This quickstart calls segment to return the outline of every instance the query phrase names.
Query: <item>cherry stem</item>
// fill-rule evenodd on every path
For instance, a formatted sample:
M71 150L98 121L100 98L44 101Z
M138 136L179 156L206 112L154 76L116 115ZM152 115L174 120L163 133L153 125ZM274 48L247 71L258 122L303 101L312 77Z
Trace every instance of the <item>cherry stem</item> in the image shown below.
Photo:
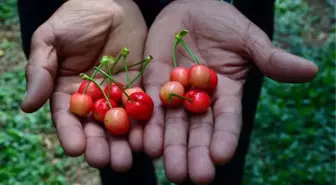
M83 92L83 94L85 94L88 88L91 81L89 81L86 86ZM95 70L91 76L92 80L95 76L96 74L96 72ZM101 62L98 67L99 68L101 68L103 64Z
M116 60L111 67L110 70L114 70L113 69L117 64L121 58L122 56L120 53Z
M103 85L106 79L107 79L109 78L104 78L100 84L101 85Z
M115 83L117 87L121 90L123 90L121 91L125 94L127 98L131 100L133 103L134 100L125 92L124 88L123 88L109 75L100 69L96 67L94 67L96 70L100 72L108 78L114 83Z
M125 86L125 89L129 88L135 81L143 75L145 69L149 63L149 62L154 58L150 55L146 57L144 61L144 64L139 74L129 83Z
M101 91L103 93L104 97L106 100L108 104L108 105L110 108L111 109L113 108L111 104L110 103L109 99L100 85L92 78L85 74L81 74L81 75L83 78L84 79L89 80L91 82L95 83Z
M128 57L124 56L123 56L124 70L125 68L126 78L126 84L130 83L129 82L129 78L128 67L126 62L126 58Z
M183 30L178 34L175 35L175 39L176 39L178 43L180 43L187 52L193 59L196 64L200 64L200 60L198 58L192 51L188 45L187 45L183 39L183 37L187 35L188 34L188 30L184 29L186 30Z
M172 99L174 96L185 100L192 101L192 100L193 99L189 98L175 94L176 93L170 93L169 97L168 98L168 103L171 103Z
M128 64L128 69L135 66L145 63L147 60L145 60L147 59L143 60L139 62L129 65ZM117 73L122 71L123 70L119 70L118 72L117 70Z
M111 88L110 90L111 86L111 80L109 80L108 87L108 96L107 94L108 98L110 98L110 94ZM106 64L105 67L107 68L109 76L110 74L111 76L111 71L109 67L108 68L108 64ZM106 79L105 77L103 81Z
M176 52L177 46L179 42L176 38L174 41L174 45L172 54L173 58L173 63L175 69L177 66L176 56Z
M105 56L101 59L100 64L98 67L101 68L103 64L105 66L109 73L110 74L111 74L111 70L110 72L109 69L108 64L112 62L114 62L114 63L118 61L116 60L111 56ZM105 77L100 84L101 85L103 85L106 79ZM97 71L94 71L95 74Z
M130 68L140 64L144 64L142 63L146 62L146 60L142 60L142 61L129 65L128 64L128 68Z

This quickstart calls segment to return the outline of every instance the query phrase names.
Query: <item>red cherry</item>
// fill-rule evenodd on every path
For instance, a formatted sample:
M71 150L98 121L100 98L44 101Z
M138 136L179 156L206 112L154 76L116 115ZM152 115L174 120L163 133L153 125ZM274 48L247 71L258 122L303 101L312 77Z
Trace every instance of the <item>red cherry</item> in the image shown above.
M121 100L123 92L115 83L112 83L110 86L110 93L109 98L113 100L115 103L119 103ZM109 85L106 85L104 89L104 91L108 96L109 90ZM123 88L124 87L123 84L118 82L118 85Z
M125 110L125 109L118 107L117 108L113 108L107 111L105 115L104 122L104 124L108 131L113 135L117 135L117 136L126 134L129 132L131 125L129 118Z
M87 89L85 94L89 95L90 97L91 95L92 101L95 101L100 98L103 97L103 94L99 88L95 83L91 82L90 82ZM88 80L84 80L81 84L79 88L78 89L78 93L83 93L89 81Z
M110 108L105 98L100 98L94 103L92 111L92 114L95 120L99 121L103 123L104 122L104 118L106 113ZM112 107L113 108L117 107L117 105L111 98L109 101Z
M145 93L143 92L135 92L130 95L130 96L132 100L128 100L126 104L125 105L126 111L129 116L134 118L135 120L144 121L148 121L152 116L154 108L154 103L151 97Z
M129 95L129 96L134 93L137 92L145 92L139 87L133 87L131 88L123 90ZM125 106L126 102L127 104L128 98L123 92L122 97L122 102Z
M76 115L81 116L83 117L88 115L91 111L93 106L93 102L91 97L89 95L77 93L75 93L71 96L70 103L70 112Z
M181 83L184 87L185 88L187 89L189 87L188 76L188 69L185 67L175 67L171 72L170 77L170 81L176 81Z
M179 96L183 96L184 94L184 89L183 85L179 82L173 81L169 81L162 86L159 94L160 98L161 101L164 106L171 107L175 107L179 105L183 102L183 99L174 96L171 98L171 102L169 102L169 98L171 94L175 94Z
M217 74L214 70L209 68L210 72L210 77L209 86L207 91L209 94L213 94L215 91L217 87L218 82L218 78Z
M206 89L209 88L210 84L210 71L208 67L200 64L201 65L193 65L189 70L188 80L190 85L193 87L202 89Z
M187 110L194 113L202 113L206 112L210 105L211 101L209 95L205 92L201 90L195 89L190 89L185 95L185 97L190 99L192 100L184 100L184 104Z

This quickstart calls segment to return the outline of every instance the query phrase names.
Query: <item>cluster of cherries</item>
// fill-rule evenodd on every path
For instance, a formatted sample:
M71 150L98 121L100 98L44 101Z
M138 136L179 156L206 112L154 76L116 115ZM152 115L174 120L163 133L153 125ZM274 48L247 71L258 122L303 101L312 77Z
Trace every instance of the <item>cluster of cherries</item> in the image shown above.
M207 111L211 103L210 95L214 93L217 87L218 80L217 73L212 69L204 65L202 65L197 57L191 50L187 45L183 39L184 36L188 34L188 30L182 30L181 32L175 35L175 39L173 51L173 59L174 67L170 74L170 81L166 82L161 88L159 96L161 101L164 106L172 108L175 107L179 107L183 103L185 108L192 113L203 113ZM178 68L176 61L176 50L178 43L182 46L192 58L196 64L188 68L180 66Z
M154 108L154 103L151 97L145 93L143 89L139 87L132 87L132 84L141 77L146 67L153 58L149 55L142 61L131 65L127 65L126 59L129 53L128 48L123 48L118 57L104 56L101 60L99 65L94 67L94 71L91 76L83 73L79 75L84 79L76 92L71 96L70 103L70 112L80 117L86 117L90 115L97 121L103 124L108 131L114 135L123 135L128 133L131 127L131 119L146 123L152 116ZM174 68L171 72L170 77L170 81L166 82L161 88L159 96L161 101L164 106L172 108L180 106L183 103L185 107L189 112L196 113L203 113L207 111L211 103L210 95L215 92L218 80L217 73L209 67L200 64L199 60L187 45L183 39L184 36L188 34L188 30L183 30L179 33L175 34L175 39L173 51L173 58ZM188 69L185 67L178 67L176 61L176 50L178 44L181 44L186 51L194 59L195 64ZM121 57L124 63L124 70L126 74L126 83L125 85L115 80L112 76L112 70L121 59ZM129 79L128 68L142 64L142 68L139 74L131 80ZM98 72L104 77L102 82L98 83L95 77Z
M83 80L76 93L72 94L70 101L70 112L80 117L86 117L90 115L97 121L103 124L110 133L114 135L123 135L128 133L131 127L131 119L137 120L141 122L144 121L148 121L152 115L154 107L154 103L151 97L143 91L143 89L139 87L132 87L132 84L142 75L145 68L152 59L152 56L148 56L142 61L129 66L126 63L126 59L129 52L128 48L124 48L116 59L111 56L104 56L100 62L99 67L95 67L91 77L83 73L79 75L82 76ZM122 84L114 79L111 72L121 58L123 59L125 68L127 85ZM143 64L141 71L135 78L129 81L128 68L139 64ZM97 72L101 73L104 77L102 82L99 84L95 78ZM106 70L102 70L104 66Z

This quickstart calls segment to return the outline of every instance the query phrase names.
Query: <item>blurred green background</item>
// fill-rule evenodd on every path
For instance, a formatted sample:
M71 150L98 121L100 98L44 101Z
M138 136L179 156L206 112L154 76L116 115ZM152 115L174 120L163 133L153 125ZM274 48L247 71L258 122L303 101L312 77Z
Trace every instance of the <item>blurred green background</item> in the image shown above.
M295 54L313 61L319 66L319 74L312 82L298 85L282 84L266 79L262 89L256 122L246 163L245 177L244 181L246 185L262 185L266 184L279 185L318 185L335 184L335 5L333 0L276 0L276 20L274 40L275 44ZM19 103L25 92L24 65L26 61L21 50L19 28L16 8L16 0L0 0L0 162L0 185L63 185L67 184L80 185L95 185L99 184L98 174L96 170L87 166L82 157L78 158L70 158L65 156L59 144L50 120L49 110L48 106L33 114L25 114L19 111ZM161 185L171 185L166 179L160 161L157 161L157 174Z

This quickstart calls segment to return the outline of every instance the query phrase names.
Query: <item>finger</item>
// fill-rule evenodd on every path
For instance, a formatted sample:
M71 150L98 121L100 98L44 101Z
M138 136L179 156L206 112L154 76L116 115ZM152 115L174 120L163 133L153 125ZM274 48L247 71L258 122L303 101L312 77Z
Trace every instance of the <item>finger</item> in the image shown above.
M251 22L248 22L246 32L244 38L244 42L246 47L244 48L245 52L249 55L256 64L265 75L275 80L282 82L298 83L305 82L312 80L316 75L318 71L317 66L313 63L305 59L289 53L284 50L275 47L265 33L259 28Z
M133 151L139 151L143 150L143 128L142 123L138 122L139 121L132 120L132 125L128 138L129 144ZM122 83L126 85L127 81L126 74L125 72L123 72L116 74L114 77L117 81ZM129 79L134 79L139 72L137 71L128 71ZM140 80L136 80L132 86L133 87L140 86Z
M171 181L177 183L181 183L186 179L187 175L187 141L188 121L188 117L186 113L181 107L177 109L167 109L165 119L165 123L164 146L164 165L166 173L167 178Z
M149 156L155 158L161 156L163 151L164 125L164 109L161 107L159 97L159 86L145 86L146 90L146 93L150 96L151 96L154 102L154 109L152 117L150 121L145 125L144 130L143 140L144 150Z
M275 80L282 82L287 82L296 83L310 81L316 76L318 70L316 65L307 60L289 53L274 46L268 36L264 32L248 19L233 6L227 3L212 1L200 1L197 8L196 6L190 9L188 19L190 19L189 23L196 33L202 35L210 40L214 40L213 45L220 48L224 48L228 50L246 54L248 58L252 59L255 63L265 75ZM199 8L201 4L209 10L204 12L204 8ZM227 17L224 19L220 19L217 17ZM176 3L175 6L182 6Z
M143 147L143 126L140 124L136 122L134 122L130 131L129 136L129 142L130 146L133 151L138 152L142 151Z
M110 160L110 154L109 147L105 133L105 132L102 126L97 123L95 123L92 119L88 119L84 125L84 131L86 138L86 145L85 158L88 164L96 168L100 168L104 167L109 164Z
M144 134L144 149L149 156L154 157L159 157L162 153L163 148L164 128L164 110L161 106L161 102L159 97L159 93L160 89L165 82L169 81L170 72L172 68L172 60L171 62L172 55L173 39L174 33L180 31L179 28L182 27L180 24L174 24L174 26L165 27L165 21L176 21L172 20L168 20L162 21L160 16L158 16L155 24L150 28L147 39L144 54L153 56L153 59L145 71L143 80L143 84L147 93L153 98L155 106L154 112L152 118L145 127ZM166 29L161 29L163 25ZM171 17L167 17L166 19L171 19Z
M53 91L54 84L54 80L57 72L57 56L56 49L53 44L54 38L53 32L51 27L46 23L38 28L34 34L32 38L31 45L31 49L29 61L26 67L27 93L21 105L21 109L25 112L34 112L44 105L51 95Z
M209 155L209 148L212 134L213 130L213 120L212 111L210 107L209 110L204 114L192 115L190 119L190 123L188 149L188 161L189 175L192 181L197 184L205 184L209 183L214 179L215 173L215 169Z
M128 171L131 167L133 162L131 149L126 138L122 137L115 137L108 133L107 135L110 148L110 162L112 169L116 171L117 172L124 172Z
M145 89L146 93L151 96L154 102L154 111L151 120L145 125L144 132L144 149L146 153L150 156L155 158L161 156L163 151L164 131L164 119L165 113L162 107L161 102L159 96L159 92L161 87L165 82L166 79L169 79L169 70L172 68L168 65L166 65L165 68L162 68L162 63L157 63L160 62L153 58L153 63L149 65L145 73L144 74L144 78L143 82Z
M219 94L217 99L213 107L214 113L213 113L215 120L214 131L212 137L210 148L210 155L212 159L215 164L224 164L230 161L234 155L237 147L240 133L242 124L241 105L241 97L232 95Z
M55 125L60 142L63 148L65 153L70 156L79 156L83 154L85 150L86 146L86 142L83 128L79 119L68 111L69 107L70 95L65 93L60 92L56 92L52 94L51 103L51 113L53 121Z

